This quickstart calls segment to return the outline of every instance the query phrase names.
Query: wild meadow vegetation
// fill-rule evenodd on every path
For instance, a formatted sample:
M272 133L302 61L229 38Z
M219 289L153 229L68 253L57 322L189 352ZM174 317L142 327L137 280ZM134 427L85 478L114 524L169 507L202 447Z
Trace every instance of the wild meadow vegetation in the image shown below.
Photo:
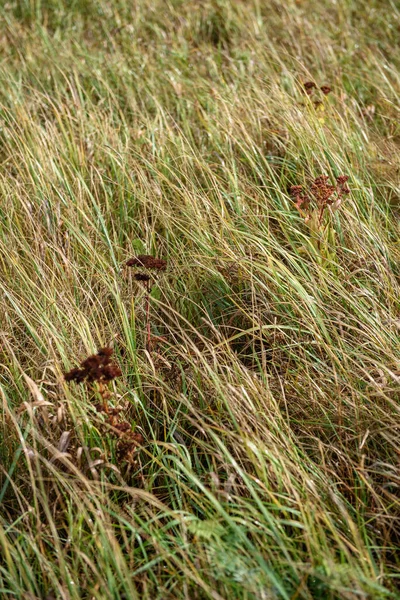
M31 600L222 600L360 600L400 597L400 117L400 5L394 0L59 0L9 0L0 6L0 395L0 598Z

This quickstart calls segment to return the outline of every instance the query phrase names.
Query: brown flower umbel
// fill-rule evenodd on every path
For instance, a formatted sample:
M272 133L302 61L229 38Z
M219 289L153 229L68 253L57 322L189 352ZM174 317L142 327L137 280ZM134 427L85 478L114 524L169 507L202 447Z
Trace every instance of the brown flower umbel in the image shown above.
M324 207L327 205L331 205L334 201L332 197L336 190L336 186L329 184L329 176L321 175L315 179L311 186L310 191L316 200L319 207Z
M348 176L342 175L337 178L337 183L340 189L342 195L346 195L350 193L350 190L346 184L349 178Z
M126 263L126 265L132 267L142 267L148 269L165 270L167 267L167 260L157 258L150 255L139 255L130 259Z
M114 425L114 427L120 435L121 435L127 432L131 431L131 426L128 422L124 421L122 422L120 422Z
M123 374L118 365L112 362L113 349L108 347L100 348L97 354L91 355L81 362L81 368L75 368L66 373L64 376L66 382L74 381L78 383L87 383L92 391L101 397L101 401L94 405L96 411L103 414L105 418L105 424L109 433L117 439L116 446L118 455L120 459L131 463L135 462L139 446L143 443L144 439L142 435L133 431L131 425L120 417L123 410L121 407L111 407L108 402L113 395L108 386L109 382Z
M66 382L75 381L77 382L75 383L80 383L84 381L86 377L86 371L82 369L78 368L73 368L68 372L64 374L64 378Z
M110 361L114 349L108 347L99 349L98 353L90 356L81 363L81 368L74 368L65 374L64 377L66 382L75 381L76 383L100 381L108 382L123 374L118 366Z
M142 282L146 282L150 281L151 278L148 274L144 273L135 273L134 275L134 279L137 281Z
M335 185L329 183L329 177L325 175L319 175L312 183L308 191L304 191L301 185L292 186L290 189L290 195L294 198L296 207L307 223L314 216L318 214L317 223L321 224L324 212L330 205L335 211L340 205L344 196L350 193L350 189L347 186L348 176L344 175L337 177Z
M314 88L318 87L317 86L313 81L308 81L303 84L303 85L307 95L311 95L313 92Z
M312 81L307 82L303 83L304 93L309 96L315 108L318 109L319 106L323 104L321 95L322 94L318 94L318 89L321 91L324 96L327 96L332 90L329 85L323 85L318 88L318 87L316 83ZM318 96L319 95L319 99Z

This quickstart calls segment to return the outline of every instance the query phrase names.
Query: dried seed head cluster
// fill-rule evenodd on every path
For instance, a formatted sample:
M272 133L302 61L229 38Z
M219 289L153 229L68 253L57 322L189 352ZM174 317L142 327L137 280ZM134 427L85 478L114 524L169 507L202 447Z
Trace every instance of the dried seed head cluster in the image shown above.
M307 95L312 96L314 93L318 88L317 84L312 81L308 81L303 84L303 85L305 92ZM324 95L328 95L332 90L330 86L326 85L324 85L319 88Z
M133 432L130 424L124 420L120 420L120 415L123 409L120 407L115 408L108 405L108 401L113 395L108 388L107 383L117 377L122 375L120 368L112 362L113 349L106 347L100 349L97 354L92 355L85 359L81 364L81 368L74 368L63 376L67 382L74 381L78 383L84 382L89 383L97 382L96 390L102 399L102 402L95 404L96 411L105 415L105 424L109 426L108 431L117 436L117 452L120 459L131 463L134 462L137 454L138 447L143 443L144 439L141 434Z
M317 110L323 103L321 94L318 94L318 88L317 84L312 81L308 81L303 84L304 93L309 96L312 103ZM319 89L322 94L326 96L332 91L331 87L327 85L322 85Z
M291 196L296 200L295 206L298 210L303 209L308 209L310 202L310 198L307 194L303 192L303 186L299 185L294 185L296 186L291 186L290 191Z
M308 81L304 83L303 86L307 95L311 95L312 94L314 89L318 87L317 86L313 81Z
M325 205L331 205L334 201L332 197L336 190L336 186L329 184L329 177L325 175L321 175L315 179L310 188L310 191L316 201L318 206L321 207Z
M120 438L121 438L118 445L117 453L119 460L123 460L130 463L134 463L136 458L139 446L143 444L144 440L143 436L139 433L135 433L131 429L121 433Z
M142 282L146 282L150 281L151 278L148 274L144 273L135 273L134 275L134 279L137 281Z
M122 375L120 368L114 363L112 361L111 357L114 349L105 347L100 349L97 354L91 355L81 363L81 368L75 368L64 374L64 377L66 382L75 381L77 383L81 383L85 381L89 383L94 381L103 382L109 382Z
M296 207L302 216L305 218L306 222L311 218L313 210L316 208L319 213L319 224L321 222L324 211L329 206L336 210L340 205L344 196L351 192L347 185L348 176L342 175L336 178L336 185L329 184L329 177L324 174L314 179L308 191L305 191L301 185L295 185L290 188L290 195L294 198Z
M350 192L350 190L346 184L347 184L349 177L345 175L340 175L342 176L337 177L336 181L340 189L342 194L349 194Z
M157 258L150 255L139 255L132 258L127 261L125 265L132 267L142 267L142 268L159 270L161 271L166 270L167 266L167 260Z
M121 435L131 430L131 426L128 422L124 421L115 424L114 427Z

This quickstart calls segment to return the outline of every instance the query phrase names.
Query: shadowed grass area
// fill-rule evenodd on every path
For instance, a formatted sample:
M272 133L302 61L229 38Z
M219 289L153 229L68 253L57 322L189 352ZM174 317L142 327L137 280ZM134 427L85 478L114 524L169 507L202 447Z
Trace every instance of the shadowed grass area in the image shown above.
M394 1L326 1L136 0L12 0L0 6L0 358L1 430L0 443L0 597L28 600L208 599L283 600L398 598L399 592L400 497L399 446L400 376L399 75L400 9ZM106 345L123 374L110 383L108 403L143 439L127 461L109 416L95 408L105 391L94 384L66 383L63 374ZM345 174L350 193L321 212L311 191L309 214L295 206L291 186L301 186L305 193L322 174L332 183ZM153 274L149 294L125 261L146 254L167 260L167 269ZM306 81L317 86L307 94Z

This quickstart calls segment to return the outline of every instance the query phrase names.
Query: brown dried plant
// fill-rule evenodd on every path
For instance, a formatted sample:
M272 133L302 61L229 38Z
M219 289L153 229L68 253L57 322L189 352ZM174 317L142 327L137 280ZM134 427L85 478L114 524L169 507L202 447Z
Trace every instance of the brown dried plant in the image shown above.
M113 353L113 348L105 347L99 350L98 353L90 356L81 363L81 368L75 368L64 374L64 377L67 382L76 381L77 384L86 381L90 383L95 381L100 382L109 382L122 374L118 366L111 361L111 357Z
M312 95L317 86L314 81L308 81L304 83L303 86L307 95Z
M316 109L320 107L323 103L321 97L322 99L321 93L317 94L319 89L322 93L324 97L331 93L332 89L329 85L323 85L319 87L315 82L311 81L306 81L308 82L303 83L304 93L309 97L313 104Z
M142 267L147 269L164 270L167 268L167 261L154 257L150 255L139 255L130 259L126 263L126 265L132 267Z
M150 295L154 282L154 271L165 271L167 267L167 261L163 259L157 258L151 255L139 255L130 259L126 262L126 266L137 268L144 269L135 273L134 278L136 281L144 285L146 293L146 305L145 309L146 317L146 332L147 336L146 343L146 349L150 352L152 344L151 328L150 307Z
M311 241L313 245L324 258L334 258L335 235L335 231L328 219L324 221L324 216L330 211L335 211L339 209L345 196L349 194L350 190L347 185L349 177L346 175L342 175L336 178L336 184L331 184L327 175L321 175L314 179L308 189L301 185L295 185L290 188L290 194L295 202L295 206L309 228L311 233Z
M310 221L315 215L316 210L318 216L317 221L318 225L321 225L325 211L329 206L333 210L337 210L340 206L344 196L350 193L350 189L347 186L348 176L342 175L336 178L336 185L329 184L329 177L325 175L319 175L312 183L308 190L304 190L302 185L291 186L290 191L291 196L294 198L296 207L299 212L304 218L306 222Z
M99 394L102 401L95 405L96 410L101 413L105 414L106 418L105 422L108 426L108 430L116 436L118 440L117 445L117 454L119 459L131 462L135 460L137 447L143 442L143 435L133 432L131 426L127 421L121 420L122 408L114 408L109 406L108 401L113 395L109 388L108 384L116 378L121 376L122 372L118 365L112 362L113 349L109 347L103 347L95 354L91 355L82 362L79 368L74 368L64 374L65 381L70 382L74 381L79 384L84 382L93 387L93 391Z

